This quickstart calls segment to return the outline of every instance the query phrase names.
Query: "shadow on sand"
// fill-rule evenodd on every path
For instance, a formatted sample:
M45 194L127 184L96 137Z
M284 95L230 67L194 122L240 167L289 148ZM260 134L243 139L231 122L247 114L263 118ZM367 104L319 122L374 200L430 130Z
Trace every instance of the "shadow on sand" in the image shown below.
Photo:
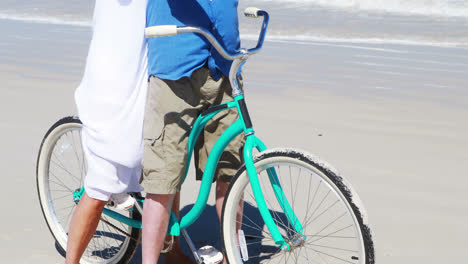
M199 218L192 225L187 228L187 231L197 248L207 245L211 245L221 251L222 251L222 243L220 237L220 224L217 215L215 205L207 205ZM263 226L263 221L258 210L254 207L247 203L244 203L244 215L248 215L248 220L244 217L244 223L255 222L257 226ZM243 229L246 235L246 241L262 236L261 231L244 226ZM136 264L142 262L141 244L137 249L133 258L128 264ZM192 253L185 239L181 238L181 246L184 253L192 258ZM277 247L271 248L259 245L258 251L261 251L268 254ZM193 204L185 206L181 210L181 215L187 214L193 206ZM65 257L65 253L56 242L55 244L56 250L61 255ZM286 220L284 214L277 212L280 218L285 218L281 220Z

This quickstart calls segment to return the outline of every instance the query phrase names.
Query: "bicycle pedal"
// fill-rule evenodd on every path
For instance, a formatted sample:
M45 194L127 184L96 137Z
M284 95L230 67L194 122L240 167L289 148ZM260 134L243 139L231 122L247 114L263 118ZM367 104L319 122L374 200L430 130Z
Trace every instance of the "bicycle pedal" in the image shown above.
M197 252L204 264L218 264L222 262L223 260L223 254L215 248L213 246L207 245L208 246L204 246L197 250Z
M161 251L162 254L168 253L173 249L174 241L174 236L170 235L170 239L171 240L167 241L167 236L166 239L164 241L162 250Z

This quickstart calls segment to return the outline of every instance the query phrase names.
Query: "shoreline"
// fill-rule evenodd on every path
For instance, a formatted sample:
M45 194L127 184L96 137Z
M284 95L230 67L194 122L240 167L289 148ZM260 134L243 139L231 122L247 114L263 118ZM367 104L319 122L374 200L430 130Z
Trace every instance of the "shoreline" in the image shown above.
M367 37L342 38L323 35L296 35L292 36L288 35L280 35L273 33L271 33L266 36L265 42L283 42L295 44L316 45L324 44L335 45L386 45L409 46L434 47L445 48L468 49L468 43L464 42L433 42L426 40L413 40L401 38L393 38L387 39L383 38ZM29 24L71 27L81 28L85 30L91 31L92 25L92 21L65 21L57 19L53 19L42 17L13 17L8 17L5 15L0 14L0 23L24 23ZM256 41L259 35L248 33L243 33L241 28L241 40Z

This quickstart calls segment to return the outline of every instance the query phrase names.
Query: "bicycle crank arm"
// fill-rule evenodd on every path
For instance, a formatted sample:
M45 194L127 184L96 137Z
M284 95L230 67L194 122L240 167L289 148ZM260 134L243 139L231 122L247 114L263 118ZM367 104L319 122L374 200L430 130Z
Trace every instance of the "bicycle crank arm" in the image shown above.
M203 264L203 261L199 255L197 250L193 242L189 236L186 230L182 230L181 232L186 240L189 247L192 252L195 259L198 264Z

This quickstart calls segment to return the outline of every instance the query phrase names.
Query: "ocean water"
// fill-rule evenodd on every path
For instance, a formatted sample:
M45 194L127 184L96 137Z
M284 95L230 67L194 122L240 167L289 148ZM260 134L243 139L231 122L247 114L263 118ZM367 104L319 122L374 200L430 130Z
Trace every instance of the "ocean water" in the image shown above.
M277 40L344 42L371 43L408 44L442 46L468 46L468 0L462 0L256 0L251 3L269 11L271 15L271 27L269 38ZM241 28L248 36L252 38L251 32L255 32L251 20L242 24ZM239 5L244 8L249 2L245 1Z
M270 29L267 39L279 41L312 42L321 41L334 42L406 44L422 45L468 47L468 0L462 0L257 0L245 1L241 0L239 6L240 13L246 6L255 6L269 11L271 16ZM47 23L90 27L94 0L88 0L1 0L0 5L0 19L26 21L32 23ZM254 39L258 33L259 20L241 17L240 27L242 37L248 39Z

